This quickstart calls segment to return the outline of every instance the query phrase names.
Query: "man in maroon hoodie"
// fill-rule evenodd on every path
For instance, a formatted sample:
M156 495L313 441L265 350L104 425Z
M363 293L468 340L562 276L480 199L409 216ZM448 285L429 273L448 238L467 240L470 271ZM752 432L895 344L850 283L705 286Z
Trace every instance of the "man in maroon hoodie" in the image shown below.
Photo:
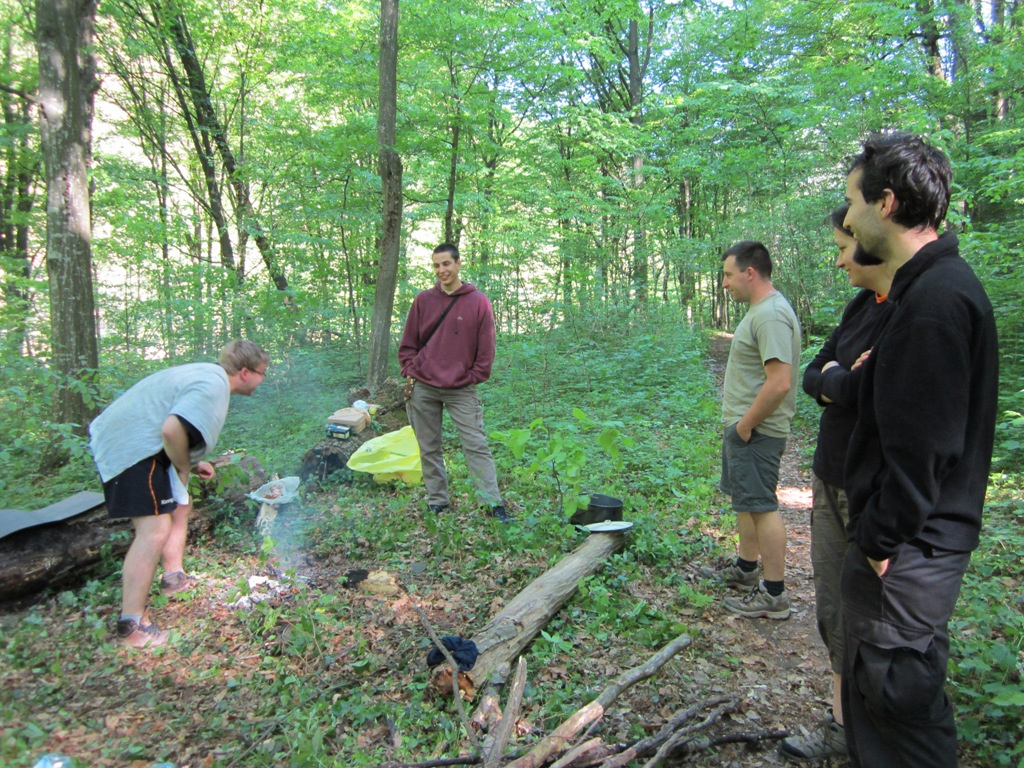
M489 379L495 353L495 327L492 308L487 296L459 278L460 256L456 246L446 243L437 247L432 254L433 269L438 281L432 288L419 293L412 304L404 329L398 353L402 376L412 380L413 390L407 405L407 412L419 445L424 480L428 493L428 510L435 513L444 512L450 505L446 470L442 450L442 421L445 408L457 429L470 473L476 484L479 498L499 522L508 523L511 519L501 501L495 467L483 426L483 411L475 386Z

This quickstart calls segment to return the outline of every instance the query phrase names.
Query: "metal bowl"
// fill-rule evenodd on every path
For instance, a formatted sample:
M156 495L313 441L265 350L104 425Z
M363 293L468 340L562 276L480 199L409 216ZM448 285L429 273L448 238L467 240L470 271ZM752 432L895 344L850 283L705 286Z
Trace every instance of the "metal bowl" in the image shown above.
M589 495L589 503L587 507L580 509L572 515L569 522L574 525L587 525L607 521L622 521L623 504L622 500L608 495L595 493Z

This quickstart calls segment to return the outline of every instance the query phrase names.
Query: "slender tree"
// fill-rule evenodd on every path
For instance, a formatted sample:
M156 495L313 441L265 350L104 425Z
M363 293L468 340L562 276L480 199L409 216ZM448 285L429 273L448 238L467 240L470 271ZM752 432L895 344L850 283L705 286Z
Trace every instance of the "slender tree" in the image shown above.
M34 97L21 90L3 87L0 91L0 106L3 116L2 134L3 138L0 161L3 172L0 182L0 259L5 260L4 269L9 271L2 281L2 297L7 309L4 319L11 323L13 332L9 339L10 349L28 350L31 335L27 332L32 296L28 287L32 266L29 248L30 215L36 202L35 184L39 173L40 160L37 147L33 145L33 136L31 107L35 102ZM4 68L9 72L14 72L11 40L9 36L3 58Z
M368 376L369 387L373 390L385 380L390 349L390 330L397 276L402 217L402 161L395 148L397 112L398 6L398 0L381 0L380 54L379 67L379 106L377 127L379 162L382 185L382 230L380 244L380 260L371 330L371 343Z
M279 290L284 291L288 288L287 279L277 257L276 251L253 206L243 171L227 138L227 132L217 115L200 59L183 13L174 12L167 21L173 44L179 55L200 130L212 140L234 192L242 229L253 236L272 280ZM159 14L159 4L154 4L154 13Z

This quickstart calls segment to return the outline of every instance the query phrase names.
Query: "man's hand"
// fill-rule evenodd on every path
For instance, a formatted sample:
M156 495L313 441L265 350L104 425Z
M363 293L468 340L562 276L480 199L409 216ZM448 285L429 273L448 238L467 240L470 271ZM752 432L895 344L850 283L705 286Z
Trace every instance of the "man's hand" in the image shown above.
M870 565L879 577L883 576L887 571L889 563L889 559L879 561L867 558Z
M737 434L741 439L744 443L748 443L751 439L752 435L752 429L748 429L744 427L741 421L736 424L736 430Z
M196 473L201 479L206 480L212 479L215 475L215 469L212 464L206 461L201 461L196 465L195 470Z

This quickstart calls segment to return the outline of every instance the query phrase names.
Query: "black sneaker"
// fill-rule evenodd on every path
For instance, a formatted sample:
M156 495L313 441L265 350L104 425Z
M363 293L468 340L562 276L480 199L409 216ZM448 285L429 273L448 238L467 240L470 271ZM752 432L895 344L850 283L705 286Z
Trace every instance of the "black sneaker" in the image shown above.
M440 505L428 505L428 512L436 514L441 514L445 512L449 509L449 504L442 504Z
M503 505L499 504L491 507L489 511L490 516L494 517L499 522L505 524L512 522L512 518Z

